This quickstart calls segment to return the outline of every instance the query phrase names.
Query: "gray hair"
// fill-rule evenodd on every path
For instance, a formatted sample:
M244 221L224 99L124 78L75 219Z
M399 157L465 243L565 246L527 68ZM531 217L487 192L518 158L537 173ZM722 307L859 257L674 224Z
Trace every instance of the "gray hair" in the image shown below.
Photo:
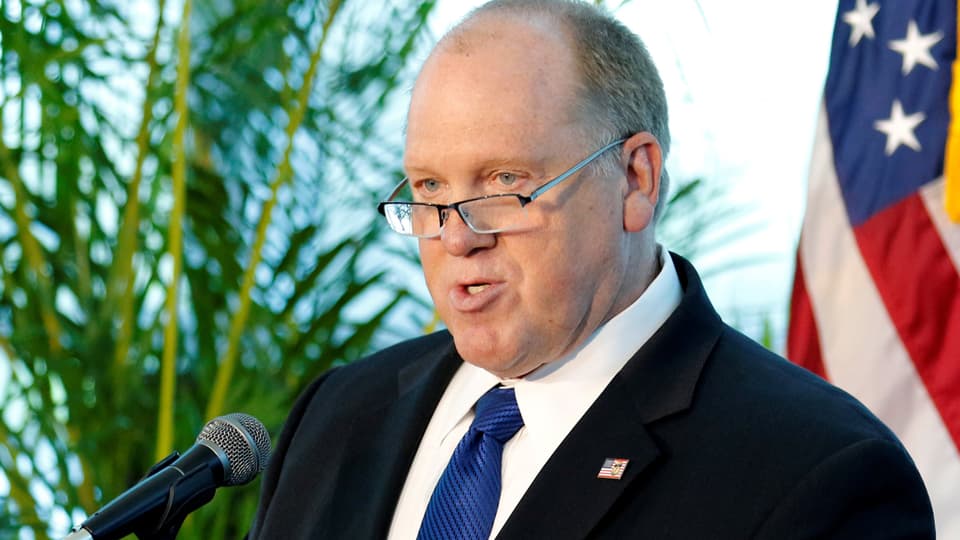
M474 21L487 14L510 14L527 18L544 17L558 22L571 38L577 62L581 87L580 112L587 121L591 136L597 145L644 131L652 133L660 144L665 161L670 145L666 96L658 71L646 48L638 36L607 12L597 6L574 0L493 0L474 10L444 38L458 41ZM660 191L655 214L660 217L669 191L669 179L665 167L661 167Z

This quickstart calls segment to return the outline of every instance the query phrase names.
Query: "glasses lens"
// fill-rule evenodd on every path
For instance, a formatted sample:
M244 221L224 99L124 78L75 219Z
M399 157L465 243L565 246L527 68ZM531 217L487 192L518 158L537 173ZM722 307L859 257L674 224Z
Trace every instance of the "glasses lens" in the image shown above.
M526 209L515 195L504 195L475 200L460 205L459 210L475 232L482 233L489 233L520 229L529 225L530 218Z
M436 209L432 206L407 203L386 203L383 208L385 216L391 228L396 232L406 235L422 237L429 237L436 236L439 232L439 221Z

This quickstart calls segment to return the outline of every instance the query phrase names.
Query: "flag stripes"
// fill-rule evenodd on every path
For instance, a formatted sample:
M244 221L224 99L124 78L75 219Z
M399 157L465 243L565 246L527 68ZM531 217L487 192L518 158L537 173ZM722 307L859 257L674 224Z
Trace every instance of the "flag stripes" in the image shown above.
M800 365L824 378L829 378L823 363L819 333L810 298L806 290L806 284L803 273L803 265L798 253L796 264L796 273L793 286L789 318L791 326L791 331L788 336L787 348Z
M915 194L880 212L854 230L858 245L898 335L951 435L955 445L960 449L960 275L951 260L919 194Z
M957 446L907 349L874 281L851 226L834 167L833 149L827 128L826 110L822 107L816 134L808 188L808 210L804 218L791 310L792 314L787 353L789 358L821 374L827 374L831 381L856 396L898 434L918 466L932 498L939 538L960 538L960 456ZM955 266L960 254L960 231L943 216L944 183L942 178L923 187L920 192L924 208L938 210L928 214ZM921 264L912 253L901 257L902 262L923 271Z

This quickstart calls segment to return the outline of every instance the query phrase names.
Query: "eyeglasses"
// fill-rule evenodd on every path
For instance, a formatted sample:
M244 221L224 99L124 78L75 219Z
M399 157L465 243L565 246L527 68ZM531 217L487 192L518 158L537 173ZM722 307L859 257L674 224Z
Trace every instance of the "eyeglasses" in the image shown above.
M421 238L434 238L440 235L451 211L457 212L465 224L474 232L480 234L491 234L521 229L532 225L532 219L525 207L550 189L579 171L609 150L623 143L627 139L623 138L605 145L563 173L535 189L529 196L517 194L500 194L477 197L445 205L418 202L392 201L410 182L406 178L398 184L385 201L379 203L377 209L386 219L392 230L403 235Z

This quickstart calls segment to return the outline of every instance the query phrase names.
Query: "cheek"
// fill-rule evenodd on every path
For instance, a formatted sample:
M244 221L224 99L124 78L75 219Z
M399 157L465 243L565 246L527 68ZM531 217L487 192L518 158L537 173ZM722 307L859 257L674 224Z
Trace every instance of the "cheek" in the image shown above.
M553 242L541 244L531 250L523 272L527 297L538 306L539 310L550 314L552 319L563 317L562 310L567 309L573 304L581 303L580 297L591 289L590 280L594 276L598 253L592 250L589 242L581 243L568 238L566 242L554 237Z
M551 283L542 283L542 290L550 291L548 296L555 306L563 298L567 304L580 304L589 303L596 293L610 277L610 273L620 265L620 243L623 233L622 225L613 219L608 210L608 215L594 214L595 220L589 223L581 221L556 239L555 250L548 252L541 250L538 254L543 262L542 273Z

